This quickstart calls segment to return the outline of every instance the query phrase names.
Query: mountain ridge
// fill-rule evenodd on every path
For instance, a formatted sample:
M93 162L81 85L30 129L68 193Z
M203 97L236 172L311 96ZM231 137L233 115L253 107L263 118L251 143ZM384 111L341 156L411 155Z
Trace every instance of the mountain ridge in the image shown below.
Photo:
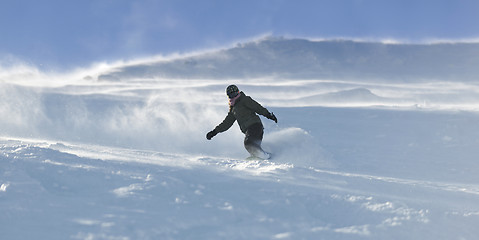
M421 44L392 44L376 42L365 42L349 40L333 40L315 41L304 39L269 38L243 43L239 43L234 47L166 60L156 60L151 62L119 67L110 72L100 74L97 80L110 81L116 81L134 78L206 79L226 79L271 77L297 79L363 79L374 80L397 79L404 81L431 80L449 80L472 81L477 80L479 60L479 43L443 43Z

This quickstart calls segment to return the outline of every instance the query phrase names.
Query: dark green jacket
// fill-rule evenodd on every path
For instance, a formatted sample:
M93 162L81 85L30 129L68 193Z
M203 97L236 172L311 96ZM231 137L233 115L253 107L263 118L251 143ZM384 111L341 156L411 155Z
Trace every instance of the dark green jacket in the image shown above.
M225 119L214 129L217 133L227 131L237 120L242 132L245 133L248 128L252 125L256 123L261 123L261 121L257 113L266 117L270 115L269 111L263 107L257 102L250 97L245 95L243 92L240 92L241 96L235 102L234 106L230 106L230 109Z

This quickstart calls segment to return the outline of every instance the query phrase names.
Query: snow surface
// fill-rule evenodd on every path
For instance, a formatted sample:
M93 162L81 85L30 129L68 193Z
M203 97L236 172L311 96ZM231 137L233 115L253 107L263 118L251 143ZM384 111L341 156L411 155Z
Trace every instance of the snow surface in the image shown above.
M135 77L133 73L119 81L97 80L102 74L122 69L122 63L100 65L66 74L42 73L29 66L2 67L0 77L0 114L0 225L1 239L476 239L479 234L479 147L479 85L473 81L389 79L371 81L358 79L296 79L267 77L229 79L225 80L197 78L172 79ZM245 161L247 154L242 145L243 137L237 126L207 142L204 135L224 118L227 110L227 100L223 90L230 83L236 83L244 92L260 102L279 118L278 125L262 117L265 127L264 148L275 155L271 161Z

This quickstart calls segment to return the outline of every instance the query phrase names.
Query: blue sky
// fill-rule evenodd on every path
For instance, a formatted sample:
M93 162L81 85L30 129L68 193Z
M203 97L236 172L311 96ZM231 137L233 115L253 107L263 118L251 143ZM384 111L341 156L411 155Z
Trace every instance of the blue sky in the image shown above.
M249 39L268 34L276 36L322 38L396 39L401 41L418 42L430 39L479 39L479 1L471 0L237 0L70 0L0 0L0 64L5 64L11 59L17 59L33 65L49 69L68 68L84 66L100 61L125 60L162 54L178 53L224 46L239 40Z

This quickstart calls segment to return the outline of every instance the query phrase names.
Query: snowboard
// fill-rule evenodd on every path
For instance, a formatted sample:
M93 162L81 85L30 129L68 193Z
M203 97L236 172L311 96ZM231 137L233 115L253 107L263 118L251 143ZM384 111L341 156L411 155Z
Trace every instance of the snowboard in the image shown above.
M245 159L246 160L250 161L265 160L271 160L272 158L272 154L268 152L264 152L266 153L270 156L267 158L262 158L255 156L250 156Z

